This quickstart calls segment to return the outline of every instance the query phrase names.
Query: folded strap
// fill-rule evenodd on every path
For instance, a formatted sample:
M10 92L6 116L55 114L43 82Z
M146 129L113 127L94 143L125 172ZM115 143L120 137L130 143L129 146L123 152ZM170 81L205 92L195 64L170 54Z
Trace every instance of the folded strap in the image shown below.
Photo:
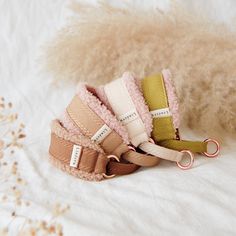
M143 154L136 152L129 151L129 152L124 153L123 156L124 159L132 163L134 163L141 166L147 167L151 166L155 166L159 164L160 163L160 159L155 156L151 156L149 155Z
M160 158L172 161L179 162L181 161L184 155L184 153L179 152L166 148L160 146L152 143L150 142L144 142L139 145L140 149L145 150L145 152L150 154L153 155L160 157Z
M173 122L173 118L171 112L169 108L169 104L165 85L163 75L161 74L151 76L147 77L142 80L142 87L144 96L147 103L150 111L153 117L153 128L152 137L156 143L167 148L181 151L186 149L194 152L206 152L207 146L206 142L179 140L176 139L176 131Z
M173 125L173 121L171 112L169 108L168 101L166 93L165 86L163 79L162 74L158 74L156 75L147 77L142 80L142 87L144 96L147 103L149 107L150 113L152 114L153 120L153 125L152 138L153 138L155 142L157 142L170 139L175 139L176 135L175 134L175 129Z
M141 143L148 140L149 138L146 132L144 123L143 122L141 118L136 109L135 105L132 100L124 82L123 78L120 78L104 86L104 90L107 98L112 109L116 115L119 120L124 124L127 129L132 144L136 147Z
M75 143L69 141L57 136L56 134L52 133L51 136L51 141L49 149L49 152L52 156L70 167L90 173L100 174L113 175L123 175L132 173L137 170L139 166L129 163L122 163L111 161L107 156L102 153L100 153L95 150L85 147L79 145Z
M94 111L77 96L75 96L67 108L67 112L72 121L78 126L83 133L93 141L98 142L103 149L105 153L111 154L115 155L120 158L121 154L129 150L128 146L124 143L121 137L113 130L107 125L105 123Z
M183 153L182 153L165 148L149 142L149 138L145 129L145 126L140 116L137 111L131 96L128 91L123 78L120 78L104 86L104 90L107 98L111 107L118 118L126 127L130 136L132 144L139 147L140 149L149 154L167 160L179 162L183 158ZM140 98L134 97L133 99L138 99ZM153 156L150 162L154 160ZM139 104L144 106L146 104ZM137 86L135 83L133 86Z
M139 169L140 166L133 164L129 163L125 163L119 162L110 161L107 166L107 174L110 175L125 175L130 174L134 172L138 169Z
M89 173L93 172L98 174L105 173L106 173L106 167L108 160L105 155L95 150L78 145L72 142L59 137L56 134L52 133L51 136L51 141L49 149L49 152L53 157L70 166Z
M207 152L207 142L196 141L180 140L165 140L157 143L167 148L168 148L181 151L182 150L191 150L193 152L198 153L202 153Z
M124 143L122 138L113 130L86 104L77 96L75 96L67 108L67 112L72 121L80 128L84 135L88 136L92 140L100 144L103 149L105 153L114 155L120 158L122 157L128 161L141 166L153 166L159 164L159 160L155 160L147 155L133 151L131 151L127 144Z

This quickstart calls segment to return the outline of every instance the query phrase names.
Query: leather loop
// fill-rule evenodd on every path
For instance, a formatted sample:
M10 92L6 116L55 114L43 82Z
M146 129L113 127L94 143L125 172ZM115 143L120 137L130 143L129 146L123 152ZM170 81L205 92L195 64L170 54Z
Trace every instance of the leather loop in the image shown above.
M139 169L140 166L133 164L129 163L125 163L119 162L110 161L107 166L107 174L110 175L125 175L130 174L134 172L138 169Z
M137 170L139 166L129 163L122 163L116 162L109 160L105 154L97 152L97 151L86 147L82 147L82 152L80 156L78 166L74 168L90 173L102 174L105 173L111 175L122 175L129 174ZM49 149L49 153L55 158L65 164L69 166L70 165L70 161L72 154L74 145L80 145L75 143L74 143L57 136L56 134L52 133L51 136L51 141Z
M99 144L107 155L108 154L116 155L119 159L123 155L126 160L138 165L143 166L153 166L158 164L159 162L158 158L150 157L150 156L145 154L139 153L133 151L131 152L127 144L124 143L121 137L115 131L111 129L110 132ZM94 111L77 96L75 96L72 101L67 108L67 112L72 121L80 128L84 135L86 135L90 138L92 138L99 128L104 127L105 123Z
M82 151L79 160L78 164L76 168L77 169L90 173L103 174L106 170L106 166L108 161L105 155L105 154L100 153L95 150L89 148L83 147L82 146ZM49 153L55 158L68 165L69 166L73 150L73 146L75 145L79 145L64 139L60 137L53 133L51 135L51 141L49 149Z
M126 160L132 163L134 163L141 166L148 167L155 166L159 164L160 163L160 159L155 156L151 156L149 155L143 154L136 152L130 150L129 152L124 153L122 157Z
M86 104L77 96L75 96L67 108L67 112L72 121L80 128L84 135L85 135L92 139L99 129L100 129L105 125L106 125L104 121ZM120 158L121 154L126 151L128 151L128 146L124 144L122 139L114 130L110 130L107 136L106 136L98 142L99 144L103 149L105 153L115 155Z
M158 143L159 144L167 148L168 148L181 151L182 150L191 150L192 152L199 153L203 153L207 151L207 143L199 141L195 141L181 140L165 140Z
M143 151L151 155L146 155L146 162L144 157L137 156L135 160L135 158L131 156L127 157L127 160L134 162L134 159L136 164L143 165L148 165L150 166L158 164L160 160L155 160L155 158L160 158L173 161L181 161L183 154L179 152L159 146L158 145L149 143L149 137L145 128L145 125L137 111L136 106L132 99L138 99L140 103L144 110L146 106L144 101L139 97L134 97L134 95L129 94L129 92L124 81L123 76L122 78L115 80L104 86L104 91L108 101L114 112L120 119L126 127L130 136L132 144L136 147L138 147ZM137 89L137 85L133 82L133 86ZM163 126L163 130L167 127ZM147 107L147 113L149 112Z
M179 162L182 160L184 154L180 152L179 152L169 149L159 146L150 142L142 142L144 143L140 144L139 148L149 154L160 157L160 158L172 161Z
M155 75L147 77L142 80L142 87L144 96L147 103L150 111L153 116L153 128L152 137L156 143L164 147L171 149L180 151L183 150L189 150L193 152L202 153L207 149L207 145L203 142L198 141L176 140L179 138L176 134L176 130L174 126L173 119L171 112L169 108L169 103L164 79L162 73ZM172 96L176 96L173 93Z

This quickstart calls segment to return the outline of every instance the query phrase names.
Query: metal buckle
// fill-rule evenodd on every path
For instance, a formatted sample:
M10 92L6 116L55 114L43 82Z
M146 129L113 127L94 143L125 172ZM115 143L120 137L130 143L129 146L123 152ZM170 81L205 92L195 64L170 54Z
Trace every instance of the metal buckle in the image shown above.
M182 165L180 162L176 162L177 165L180 169L185 170L190 169L192 166L194 162L194 156L192 152L188 150L183 150L180 152L187 153L188 153L190 157L190 160L189 164L185 165Z
M220 150L220 146L219 142L213 139L209 139L211 138L204 140L204 142L209 143L213 143L215 144L217 149L216 150L214 153L203 152L204 155L210 158L214 158L215 157L219 154Z
M115 155L108 155L107 158L110 159L114 159L118 162L120 162L119 158ZM112 178L116 176L115 174L111 175L108 175L104 173L102 174L104 178L108 179Z

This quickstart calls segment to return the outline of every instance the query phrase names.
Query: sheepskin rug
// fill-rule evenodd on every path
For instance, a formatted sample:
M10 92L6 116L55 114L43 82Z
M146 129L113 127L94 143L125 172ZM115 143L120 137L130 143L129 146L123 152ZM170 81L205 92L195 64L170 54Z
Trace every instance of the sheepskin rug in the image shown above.
M74 17L65 28L61 30L55 38L49 44L46 51L47 63L47 69L58 79L72 80L76 82L85 81L93 85L103 84L120 76L125 71L133 71L139 79L160 71L165 67L171 70L179 98L182 124L202 133L208 134L208 136L220 138L223 134L236 135L236 34L223 25L217 25L197 15L188 15L184 10L174 6L167 12L163 12L157 9L149 10L136 9L127 5L123 8L118 8L105 4L101 4L97 7L74 3L72 7L74 13Z

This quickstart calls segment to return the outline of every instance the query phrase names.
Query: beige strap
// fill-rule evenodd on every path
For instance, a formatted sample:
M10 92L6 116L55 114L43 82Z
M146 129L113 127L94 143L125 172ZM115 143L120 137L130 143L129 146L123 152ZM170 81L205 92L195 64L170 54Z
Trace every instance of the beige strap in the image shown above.
M178 162L181 160L184 155L183 153L162 147L149 142L149 138L146 132L144 124L136 109L135 105L132 99L131 94L129 94L128 90L124 82L123 78L120 78L109 83L109 84L105 85L104 90L110 105L118 118L123 122L127 129L133 144L138 147L143 151L155 157ZM153 158L149 157L150 160L147 162L155 162ZM127 159L131 162L131 157ZM129 118L128 122L125 118ZM165 129L165 127L162 128Z
M120 163L112 161L103 154L96 151L92 149L81 146L82 150L79 156L79 161L74 168L90 173L94 172L96 174L119 175L129 174L137 170L139 166L129 163ZM72 142L63 139L57 136L56 134L52 133L51 136L51 141L49 149L49 153L55 158L68 165L69 166L71 162L71 158L73 158L73 147L78 145Z
M123 141L121 137L113 130L111 130L99 116L86 104L77 96L75 96L72 101L67 108L67 112L69 116L76 125L80 128L84 135L88 136L92 141L94 137L98 140L98 142L103 149L105 153L115 155L119 158L124 154L122 157L128 161L141 166L153 166L159 164L159 158L154 157L144 154L132 151L130 149ZM99 130L101 135L97 135ZM101 130L104 130L103 134Z
M182 159L184 155L184 153L175 151L170 149L165 148L157 145L150 142L142 142L144 143L140 144L139 148L147 153L152 154L150 155L155 155L163 159L169 160L171 161L180 162Z
M134 163L138 165L146 167L155 166L159 164L160 162L160 158L158 158L155 156L153 156L145 154L138 153L138 152L129 151L125 153L124 153L122 157L126 160L132 163Z
M140 116L137 111L134 103L126 87L123 77L121 78L113 81L109 83L104 86L104 91L111 107L113 111L116 115L119 120L123 123L127 130L132 144L136 147L138 147L140 143L147 141L148 141L149 138L146 132L144 123L143 122Z

